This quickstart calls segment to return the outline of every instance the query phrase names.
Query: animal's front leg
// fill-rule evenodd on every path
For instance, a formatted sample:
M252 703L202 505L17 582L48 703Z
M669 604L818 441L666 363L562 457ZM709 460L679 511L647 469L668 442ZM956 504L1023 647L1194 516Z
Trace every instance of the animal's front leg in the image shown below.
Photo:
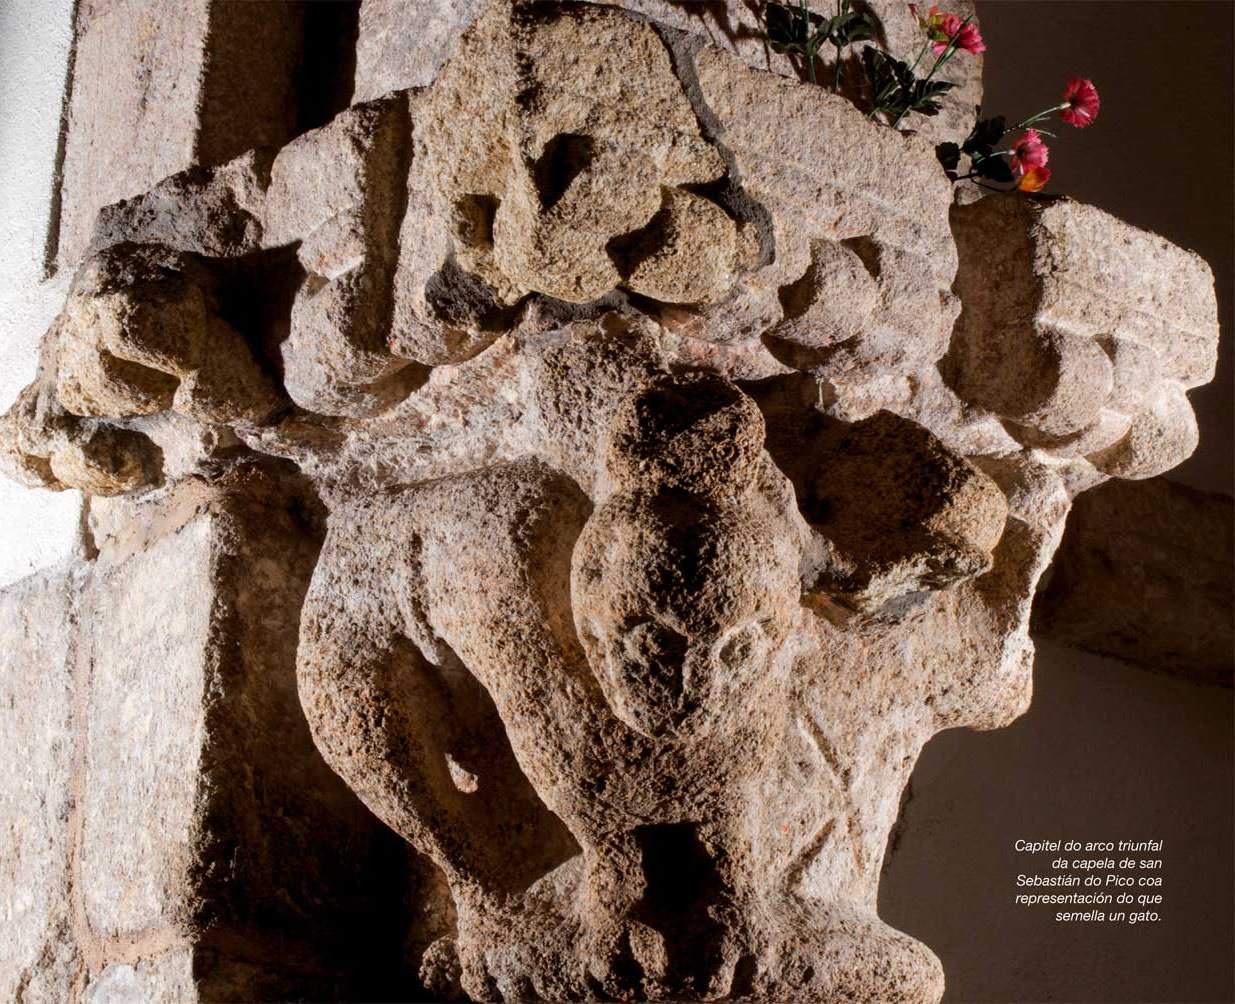
M646 989L663 978L665 966L664 940L658 932L635 918L642 896L642 886L628 877L640 874L634 841L623 837L615 841L577 834L584 850L517 895L477 904L459 903L458 932L448 949L455 953L462 991L477 1001L554 1001L596 999L645 999Z
M618 999L626 999L642 992L645 980L658 981L665 977L667 962L664 936L636 915L646 890L640 850L632 832L625 832L585 848L583 880L577 894L577 907L584 920L584 956L589 974L606 993Z

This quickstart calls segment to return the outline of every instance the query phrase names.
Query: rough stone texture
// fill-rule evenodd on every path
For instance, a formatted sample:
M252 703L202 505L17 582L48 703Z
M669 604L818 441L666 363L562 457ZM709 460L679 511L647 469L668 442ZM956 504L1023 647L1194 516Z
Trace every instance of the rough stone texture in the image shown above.
M191 945L198 994L239 1000L350 992L357 971L417 981L377 958L397 939L433 996L484 1000L677 999L938 1001L944 976L930 949L882 923L876 911L880 866L903 788L923 743L941 728L1004 726L1030 702L1030 605L1075 495L1111 477L1142 476L1179 461L1192 446L1185 388L1209 377L1216 331L1210 274L1196 258L1087 206L1015 195L956 208L928 135L897 134L838 96L754 59L746 5L394 4L369 0L359 11L358 103L276 151L186 170L101 214L64 310L46 337L39 376L0 423L0 457L16 477L92 493L91 676L81 827L82 912L99 939L87 954L95 994L173 985L180 947ZM396 908L410 865L390 857L343 784L430 863L416 871L417 915ZM330 514L320 554L317 498Z
M84 1004L130 1004L137 1001L197 1001L199 997L193 975L193 952L188 947L179 947L150 960L144 959L134 964L118 964L109 966L88 982L83 999Z
M101 208L97 217L89 250L92 255L119 243L156 244L179 250L218 258L242 256L261 247L263 207L272 156L268 151L249 151L219 167L194 166L165 178L148 191Z
M527 459L337 507L301 623L301 698L324 755L378 814L434 859L447 878L459 912L456 927L424 975L456 971L472 999L579 999L592 992L702 998L733 993L769 998L932 1000L942 990L941 973L930 953L880 924L872 909L884 841L897 812L897 794L924 738L948 725L997 726L1027 705L1031 648L1024 628L1034 583L1056 542L1068 501L1057 478L1026 485L1017 471L1001 471L1014 512L996 483L930 438L918 455L892 461L879 450L853 458L840 446L811 455L821 475L832 461L856 466L872 493L938 480L936 504L970 510L951 524L975 560L938 577L901 578L867 601L880 615L866 618L826 584L843 528L830 539L804 519L789 482L763 450L763 420L754 401L721 377L662 375L619 398L593 452L600 488L590 494L539 461ZM850 559L869 577L886 561L929 564L936 538L905 534L900 553ZM505 725L477 749L485 718ZM371 588L357 590L356 579L379 569Z
M901 379L929 366L943 354L959 304L948 289L956 269L956 250L948 224L949 185L940 173L931 147L919 138L905 137L855 114L843 98L749 69L717 49L701 51L697 61L699 86L746 193L767 212L775 251L770 262L746 282L745 298L771 306L759 327L726 331L727 304L714 316L703 314L682 330L705 337L762 337L770 354L781 364L813 373L831 387L847 417L863 417L878 409L863 401L863 384ZM849 326L839 330L823 316L828 310L850 317Z
M209 272L191 256L166 251L160 246L120 243L101 252L79 270L60 321L56 360L56 398L69 413L85 417L129 418L167 410L212 424L259 421L269 415L277 400L242 335L223 318L218 291Z
M404 0L364 0L360 8L357 47L355 97L357 101L371 100L394 90L429 86L456 46L458 38L485 5L487 0L447 0L435 3L417 3Z
M405 202L409 133L405 96L398 95L348 109L326 126L305 134L280 151L273 164L265 218L264 242L271 247L298 241L297 256L305 272L292 306L289 335L280 348L284 377L289 395L300 406L323 413L365 415L378 413L408 394L423 378L422 369L392 355L387 344L393 309L392 284L399 214L389 211Z
M91 519L99 553L82 601L89 671L79 865L82 911L93 938L92 969L111 959L129 964L92 978L90 994L118 993L131 982L161 987L152 998L175 999L171 988L186 981L176 952L192 955L192 984L202 999L368 996L398 968L397 943L401 903L399 858L352 797L327 771L312 747L299 710L292 671L299 607L318 548L308 512L286 508L273 476L239 469L216 486L186 480L161 500L103 505ZM175 950L157 966L130 968L153 951ZM384 879L372 867L380 861L394 872ZM352 852L340 857L333 849L345 843Z
M199 760L204 738L203 694L208 687L212 526L205 518L179 528L179 533L156 540L135 554L114 556L108 547L91 590L93 601L88 613L99 629L90 646L91 669L81 870L86 915L92 929L109 938L189 923L196 890L187 878L197 853ZM198 583L196 588L148 592L148 583L176 579ZM129 771L115 770L116 763L133 765Z
M96 213L108 204L138 195L168 175L196 165L209 166L224 163L250 147L282 144L294 134L296 115L294 73L299 57L302 11L298 3L232 3L221 0L85 0L78 6L76 51L64 158L58 259L62 267L74 268L90 242Z
M0 920L5 933L0 940L0 996L9 1001L50 1002L67 1000L76 978L79 956L70 932L68 815L72 798L75 597L80 571L61 568L27 578L0 593L0 636L5 640L0 665L0 807Z
M1034 606L1033 631L1058 643L1131 662L1149 669L1231 686L1235 655L1235 621L1231 556L1235 551L1235 513L1230 496L1207 493L1161 478L1140 482L1111 481L1077 499L1046 587Z
M6 933L0 953L0 993L25 1001L364 999L405 992L415 977L403 972L401 943L414 919L404 900L432 874L413 861L328 770L314 749L297 700L294 667L299 609L321 538L311 509L288 504L296 495L273 474L235 470L215 485L185 480L161 497L94 503L91 527L98 554L63 571L27 579L0 595L0 628L6 641L0 735L6 766L0 776L0 860ZM410 933L423 939L441 923L429 915L432 891L420 889L422 918Z
M1216 362L1218 322L1212 275L1202 259L1151 234L1121 224L1099 210L1062 199L1027 200L997 196L954 210L955 228L962 255L956 285L964 306L943 372L963 399L998 416L1020 443L1088 464L1102 474L1127 478L1152 478L1179 463L1194 451L1199 433L1184 391L1212 379Z
M364 0L360 11L356 66L355 101L369 100L396 89L428 86L459 46L460 37L486 6L484 0ZM807 69L798 60L774 53L767 43L762 4L719 0L617 0L612 6L623 8L665 28L695 36L711 45L733 53L751 66L804 81ZM982 56L951 61L943 77L958 84L940 115L933 119L918 118L912 125L931 141L963 138L972 126L972 107L981 104ZM904 3L873 0L862 8L874 15L881 43L893 54L912 62L921 46L920 30ZM859 43L847 54L842 67L842 93L860 102L869 101L858 55L865 44ZM831 82L834 72L833 51L827 48L820 55L817 76L821 82ZM832 0L810 0L806 6L814 13L830 16L836 13ZM972 0L958 0L947 7L962 17L976 14Z
M718 179L725 171L719 152L701 136L693 109L674 71L670 53L652 28L611 8L586 6L566 14L558 7L531 4L513 9L493 4L463 37L460 52L413 111L415 141L395 289L394 352L430 364L458 362L476 354L511 325L509 308L533 293L580 305L622 288L647 295L663 294L673 302L711 301L725 294L745 262L735 222L712 200L684 189Z

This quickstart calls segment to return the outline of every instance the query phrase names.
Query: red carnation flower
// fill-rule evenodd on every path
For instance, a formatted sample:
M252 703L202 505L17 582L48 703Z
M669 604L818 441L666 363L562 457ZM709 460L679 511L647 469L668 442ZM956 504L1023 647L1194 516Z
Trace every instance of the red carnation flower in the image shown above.
M1012 167L1017 174L1028 174L1037 169L1045 166L1049 158L1049 150L1037 130L1030 128L1015 142L1012 151Z
M1091 80L1077 77L1068 82L1063 95L1064 103L1059 106L1060 116L1065 122L1078 128L1084 128L1095 120L1099 111L1100 101L1097 91Z
M1015 186L1020 190L1030 192L1036 192L1041 190L1049 180L1051 173L1050 169L1045 167L1037 167L1022 175Z
M938 5L932 6L926 17L921 16L916 4L910 4L908 8L930 40L932 51L939 56L946 50L951 39L959 34L956 41L956 48L976 54L985 51L985 44L976 26L966 22L955 13L940 13Z
M971 23L966 23L954 13L945 13L938 18L938 30L942 37L935 33L932 49L937 55L942 54L946 49L950 40L956 37L955 48L975 54L984 52L986 47L977 27Z

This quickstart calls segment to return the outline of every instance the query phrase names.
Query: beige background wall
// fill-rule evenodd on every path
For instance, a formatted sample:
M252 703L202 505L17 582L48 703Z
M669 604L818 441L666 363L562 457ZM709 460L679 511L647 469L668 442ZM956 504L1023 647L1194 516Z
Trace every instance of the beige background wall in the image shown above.
M0 0L0 412L6 410L18 393L34 376L40 337L61 306L69 276L44 281L44 263L55 181L61 110L72 39L72 0ZM0 476L0 588L66 556L73 546L81 501L77 491L58 493L29 490Z

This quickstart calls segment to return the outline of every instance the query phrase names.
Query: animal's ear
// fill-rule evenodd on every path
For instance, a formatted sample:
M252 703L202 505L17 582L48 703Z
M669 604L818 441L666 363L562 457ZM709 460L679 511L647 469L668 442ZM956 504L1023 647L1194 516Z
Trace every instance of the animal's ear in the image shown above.
M576 481L587 492L595 497L599 450L614 412L627 395L663 371L660 345L649 335L649 326L615 313L603 314L599 319L564 323L553 314L550 303L535 301L528 308L532 315L528 325L553 325L554 330L536 338L529 369L531 393L523 426L537 453Z

